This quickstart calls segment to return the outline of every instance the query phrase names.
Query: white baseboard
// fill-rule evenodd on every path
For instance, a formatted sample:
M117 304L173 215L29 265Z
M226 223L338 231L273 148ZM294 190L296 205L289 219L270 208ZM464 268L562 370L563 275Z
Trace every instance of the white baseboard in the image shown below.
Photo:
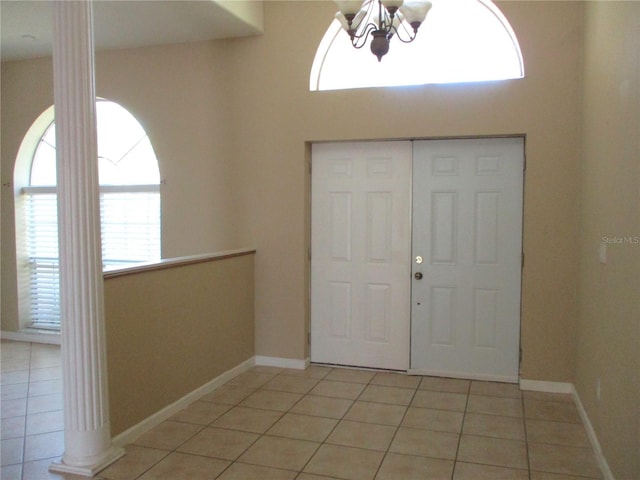
M574 384L570 383L541 381L520 379L520 390L552 393L571 394L586 431L596 459L605 480L616 480L604 456L595 431L592 425Z
M572 394L583 424L585 428L599 466L605 480L616 480L603 453L594 428L582 403L579 395L574 385L572 383Z
M574 392L573 384L569 383L561 382L539 381L535 380L520 379L519 385L521 390L530 391L550 393L571 394Z
M119 447L123 447L137 439L143 434L158 425L203 396L210 393L223 384L256 365L296 369L302 370L308 367L310 362L308 358L304 360L291 359L275 357L257 356L248 359L242 363L212 380L159 411L118 435L112 439L113 445Z
M240 374L248 370L255 365L255 357L252 357L247 360L222 374L176 401L113 438L112 442L114 446L121 447L131 443L143 434L158 425L206 394L210 393L223 384Z
M293 359L277 357L261 356L255 356L255 365L262 366L267 366L292 369L303 370L307 368L310 364L310 358L302 359Z
M18 332L6 331L1 331L0 336L3 340L7 340L23 342L46 344L59 345L61 344L60 336L59 332L49 332L38 330L23 330Z

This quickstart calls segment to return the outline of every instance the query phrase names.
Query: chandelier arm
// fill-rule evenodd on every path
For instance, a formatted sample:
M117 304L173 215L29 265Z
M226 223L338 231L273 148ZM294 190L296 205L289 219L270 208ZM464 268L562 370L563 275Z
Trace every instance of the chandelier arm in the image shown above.
M400 34L396 28L392 28L396 35L394 36L403 43L410 43L415 40L416 36L415 32L412 36L410 33L408 39L404 39Z
M367 6L366 5L367 10L366 17L362 22L366 22L367 26L372 25L370 24L375 24L375 0L370 0Z
M395 38L399 39L403 43L410 43L415 40L417 34L417 30L412 27L412 31L409 31L403 21L400 25L402 28L402 32L407 35L406 39L401 32L397 27L392 25L390 33L395 33Z
M354 30L353 34L350 34L352 44L354 48L360 49L366 44L369 37L372 31L376 30L378 27L373 23L368 23L363 29L359 35Z
M378 15L379 29L386 30L388 31L387 22L388 22L389 27L392 27L393 21L393 15L389 21L387 10L383 6L382 1L378 0Z

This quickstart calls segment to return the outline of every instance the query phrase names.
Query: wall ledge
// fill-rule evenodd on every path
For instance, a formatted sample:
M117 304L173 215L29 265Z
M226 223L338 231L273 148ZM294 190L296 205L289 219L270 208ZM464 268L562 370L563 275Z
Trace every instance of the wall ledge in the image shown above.
M139 273L165 269L194 264L220 260L241 256L256 254L255 248L241 248L243 249L228 250L219 252L187 256L164 259L156 262L141 263L133 266L108 270L104 271L104 279L112 278Z

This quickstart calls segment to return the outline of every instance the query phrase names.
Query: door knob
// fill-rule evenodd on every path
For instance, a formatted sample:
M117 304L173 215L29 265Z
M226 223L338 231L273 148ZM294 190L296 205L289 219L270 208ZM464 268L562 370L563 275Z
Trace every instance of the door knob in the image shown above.
M416 272L414 276L416 278L414 279L421 280L423 278L423 274L420 272Z

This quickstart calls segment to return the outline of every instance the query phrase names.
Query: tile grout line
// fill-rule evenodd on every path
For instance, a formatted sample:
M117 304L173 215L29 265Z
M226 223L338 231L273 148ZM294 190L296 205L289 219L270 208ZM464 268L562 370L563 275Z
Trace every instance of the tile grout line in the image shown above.
M295 479L304 474L304 470L308 465L323 445L335 445L327 442L327 440L349 413L358 401L363 402L375 402L374 400L361 400L366 391L369 386L378 386L385 387L388 385L374 383L376 374L365 383L361 382L345 382L364 385L364 389L353 399L348 399L351 403L349 407L339 418L335 418L337 421L331 430L318 445L309 458L296 474ZM292 409L302 401L309 396L318 396L309 394L316 385L326 378L335 369L331 368L322 378L314 378L315 384L310 390L305 393L301 392L290 392L301 394L300 398L290 407L285 411L280 411L280 416L263 432L258 434L256 440L238 455L219 475L223 475L244 453L263 437L266 436L268 431L287 414L291 413ZM408 405L405 405L405 411L400 421L395 427L394 433L385 451L377 450L383 453L381 460L377 467L376 472L374 476L379 474L382 466L390 451L391 446L399 431L411 405L420 389L421 380L416 387L412 387L413 393ZM472 387L471 381L467 389L465 406L462 418L462 424L460 428L458 442L455 456L453 462L453 469L450 476L454 478L459 455L464 425L467 418ZM531 479L532 473L529 452L529 444L526 427L525 400L524 396L521 391L519 397L522 410L522 419L524 430L524 441L527 454L527 478ZM279 391L277 390L271 390L266 386L272 380L282 375L286 375L286 371L280 371L279 373L275 373L271 378L260 385L253 393L263 390L270 391ZM227 412L225 412L194 434L195 436L204 429L211 426L219 418ZM485 393L486 397L509 398L502 395ZM291 472L295 471L280 467L270 467ZM169 453L174 452L189 439L187 439ZM242 400L231 406L230 410L238 406L243 400ZM378 425L384 425L384 424L373 422L361 422L364 423L372 423ZM353 447L358 449L371 450L361 447ZM325 398L341 398L339 397L331 397L319 396ZM556 421L560 423L572 423L570 422ZM516 467L505 467L503 468L518 468ZM352 420L356 423L360 420ZM405 387L396 387L397 388L407 388ZM261 466L268 467L266 464ZM258 409L259 407L250 407ZM280 437L283 438L291 438L289 437ZM376 403L386 404L381 402ZM314 442L316 440L309 440ZM340 381L339 379L334 381ZM273 435L279 437L279 435ZM154 466L158 463L157 461Z
M458 462L458 456L460 449L462 438L463 431L470 399L471 391L472 381L469 381L469 384L467 388L466 397L465 408L463 414L462 422L458 436L458 444L456 450L456 452L453 463L453 467L451 475L451 479L455 478L455 473Z
M282 412L279 418L270 426L263 432L259 434L255 441L253 442L238 455L235 459L231 461L230 465L222 472L215 478L219 478L221 476L237 462L240 458L243 455L254 445L261 439L265 436L267 431L274 425L278 422L298 404L307 394L302 394L302 396L290 407L286 411ZM256 391L275 391L264 388L271 381L281 375L284 370L282 370L275 374L272 378L268 380L258 387ZM319 447L314 451L314 456ZM265 466L263 465L256 465L259 466ZM299 472L295 475L298 476ZM237 406L235 407L239 406L239 402ZM249 397L247 396L245 399Z
M304 470L324 444L326 439L330 436L342 419L348 413L348 409L343 415L337 422L322 442L318 442L318 446L310 456L309 458L301 468L296 474L294 478L297 479L303 474ZM312 390L334 370L334 368L330 368L329 371L322 377L315 380L317 380L313 387L298 400L285 414L290 413L293 408L300 403L303 399L309 395Z
M261 433L257 433L257 437L254 441L249 444L246 448L235 457L235 459L229 460L230 464L218 475L215 477L218 478L221 476L237 462L239 458L243 455L252 447L264 436L266 432ZM272 377L258 386L254 392L248 395L243 399L226 412L215 419L209 424L205 428L211 427L212 428L222 428L220 427L212 427L211 424L228 412L239 406L241 402L245 401L250 396L257 392L265 390L265 385L269 382L275 378L280 375L281 371L272 376ZM280 412L281 414L274 424L282 418L287 412ZM232 429L226 429L224 430L239 431ZM255 433L257 432L248 432L251 433Z
M292 409L307 397L312 396L310 392L323 380L330 380L363 385L362 389L354 399L349 398L350 405L339 418L334 417L337 421L331 430L322 441L310 440L319 444L302 468L297 472L281 467L270 467L295 473L295 479L304 474L304 470L323 445L341 446L330 443L326 440L331 436L340 423L347 421L346 418L357 402L372 402L389 405L389 403L377 401L376 397L372 399L364 399L365 393L370 386L406 388L405 386L391 385L376 382L377 371L366 383L356 381L326 378L337 368L329 367L328 372L321 377L306 377L314 380L314 385L306 392L290 392L300 394L300 398L284 411L278 410L280 416L263 432L256 432L257 438L238 455L235 460L231 460L200 454L193 454L185 452L177 452L180 447L207 428L214 428L213 423L229 411L239 406L242 401L254 393L260 391L288 392L285 390L272 390L268 387L268 383L279 377L287 376L288 370L281 370L269 376L270 378L262 383L251 392L235 403L229 406L229 410L227 410L205 425L182 421L182 423L196 425L200 427L194 434L169 450L164 451L165 455L148 468L137 477L138 479L173 453L180 453L193 456L212 458L230 462L217 476L221 476L236 463L243 454L262 438L266 436L268 431L287 414L292 413ZM26 452L27 425L29 398L31 392L32 369L34 362L34 347L29 343L29 351L26 394L25 403L25 423L23 429L23 442L22 446L23 460L20 466L20 476L24 478L24 456ZM410 387L413 391L411 398L405 408L404 413L398 424L394 426L395 430L385 450L377 450L383 454L374 475L379 475L383 464L388 457L392 445L397 436L402 424L408 415L408 411L416 397L417 393L421 391L422 380L414 387ZM470 413L469 408L473 384L471 380L466 390L466 400L462 418L462 422L458 435L458 442L454 459L451 477L455 478L465 421ZM527 419L525 406L527 402L524 393L520 391L519 399L522 410L522 419L524 431L524 441L527 458L527 478L531 480L534 473L531 468L530 445L527 433ZM568 424L575 425L573 421L560 419L544 419L536 420L537 421L559 424ZM496 393L479 392L478 395L483 395L489 397L507 398L511 395L500 395ZM556 444L544 441L532 442L535 443L554 445ZM589 447L566 445L591 451ZM384 423L364 421L363 423L372 423L378 425L384 425ZM342 398L327 396L320 395L324 398ZM256 409L269 410L256 406L252 406ZM548 402L556 403L564 402L549 400ZM534 400L538 402L547 402L546 400ZM581 422L576 422L575 424L584 426ZM400 403L392 403L392 405L403 405ZM348 420L355 422L361 422L361 420ZM368 450L363 447L353 447ZM563 442L557 445L565 445ZM267 465L255 464L267 467ZM137 446L148 448L142 445ZM225 427L216 427L226 429ZM276 437L280 435L271 435Z
M421 381L420 379L414 390L413 394L409 402L406 406L406 408L401 420L395 428L395 431L385 451L381 461L379 465L373 478L375 479L378 475L383 464L389 453L389 451L398 433L401 426L405 419L411 405L418 391Z
M308 395L308 392L303 394L288 410L279 413L281 413L280 417L270 426L264 432L259 434L255 441L253 442L228 465L216 478L220 477L236 463L241 456L245 453L262 438L267 435L267 431L271 428L285 416L300 402ZM232 409L240 406L240 403L253 394L259 391L278 391L276 390L270 390L265 387L269 382L281 375L282 375L285 370L284 369L274 375L273 377L262 384L252 393L248 395L238 403L232 407ZM300 471L296 472L295 479L300 475L306 466L322 445L320 442L318 446ZM332 371L330 370L325 376L319 379L313 379L317 380L313 388ZM287 437L275 436L279 438L289 438ZM280 468L281 470L292 471L290 470ZM254 465L257 466L267 466L261 465ZM269 468L277 468L275 467L266 467ZM251 466L255 464L247 464Z
M183 441L178 444L165 455L138 476L135 479L139 479L165 459L170 455L176 453L207 458L214 458L223 461L230 461L229 465L215 477L217 478L225 473L237 460L241 456L262 437L263 434L255 433L259 436L248 446L233 460L215 457L211 457L207 455L200 455L183 452L179 452L178 449L183 445L205 430L207 428L220 428L225 430L236 431L236 430L217 427L212 427L212 423L234 408L238 407L240 403L254 393L262 389L265 384L272 379L270 379L257 387L253 392L247 395L234 405L228 410L217 417L209 423L205 425L198 424L194 424L187 422L178 422L193 425L197 425L201 427L200 429ZM276 374L272 377L274 378L279 374ZM169 421L171 417L170 418L164 421Z
M177 453L182 453L177 451L178 448L183 445L190 440L203 431L209 425L194 424L187 422L178 422L190 425L196 425L202 428L196 431L190 436L170 449L171 450L166 450L160 449L156 447L148 447L143 445L136 445L138 446L145 448L152 448L155 450L165 451L167 455L165 455L160 458L137 476L136 479L139 479L152 469L155 467L172 454ZM172 416L161 422L171 421ZM135 445L135 443L131 443L129 445Z
M528 476L529 480L532 480L532 476L530 455L529 442L527 432L527 421L525 406L525 396L521 390L521 400L523 417L524 439L527 457L527 468Z
M375 376L375 375L367 382L365 387L358 395L355 399L347 399L352 402L348 409L344 413L338 420L334 426L324 439L319 445L318 447L310 457L309 459L298 473L296 477L297 478L304 473L304 470L312 460L320 449L325 445L334 445L332 444L327 444L326 441L341 423L352 408L365 391L367 386L369 386L371 381ZM331 368L331 369L316 385L321 381L326 379L332 372L336 370L335 368ZM339 398L337 397L324 397L327 398ZM359 383L357 382L345 382L348 383Z
M32 356L33 354L33 343L29 342L28 344L29 354L29 359L27 381L27 388L25 402L25 422L23 432L23 436L22 455L20 467L20 478L24 480L24 471L24 466L26 462L27 429L28 422L29 400L29 396L31 385Z

